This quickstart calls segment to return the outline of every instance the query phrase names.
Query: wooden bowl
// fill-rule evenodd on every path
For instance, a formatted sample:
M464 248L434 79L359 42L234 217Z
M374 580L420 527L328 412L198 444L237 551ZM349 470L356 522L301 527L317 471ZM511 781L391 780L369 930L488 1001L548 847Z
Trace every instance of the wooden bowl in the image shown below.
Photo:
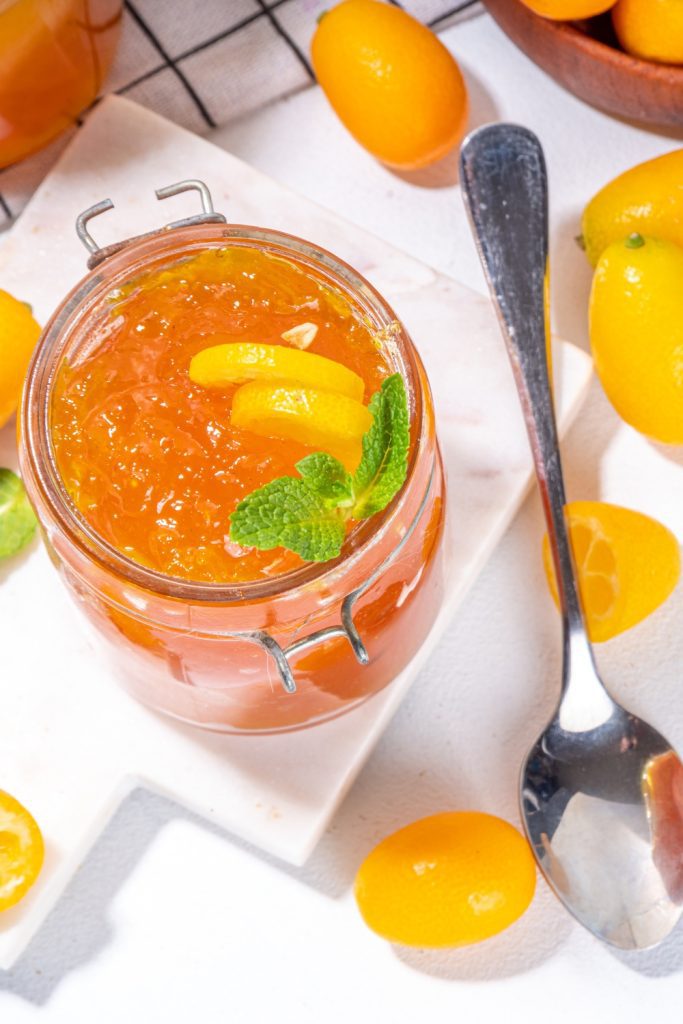
M514 43L541 68L560 84L583 100L611 114L659 127L683 128L683 66L659 64L633 57L618 49L609 14L578 23L550 21L535 14L519 0L482 0L493 18Z

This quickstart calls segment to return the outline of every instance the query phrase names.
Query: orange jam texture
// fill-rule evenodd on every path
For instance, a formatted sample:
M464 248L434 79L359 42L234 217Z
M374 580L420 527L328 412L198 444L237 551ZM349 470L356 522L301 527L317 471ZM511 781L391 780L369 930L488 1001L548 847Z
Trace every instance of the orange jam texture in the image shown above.
M312 450L301 443L262 437L230 425L231 398L235 388L205 389L191 382L187 371L192 356L207 346L236 340L285 345L281 333L306 321L320 328L309 350L339 361L364 378L366 402L391 370L371 329L345 297L301 266L251 247L234 245L203 251L200 255L142 275L111 296L111 304L69 363L62 366L55 385L51 415L52 440L59 472L77 508L98 534L131 559L169 575L191 580L229 584L276 576L301 566L301 558L282 549L263 551L240 548L229 541L229 516L243 496L281 475L296 475L295 463Z

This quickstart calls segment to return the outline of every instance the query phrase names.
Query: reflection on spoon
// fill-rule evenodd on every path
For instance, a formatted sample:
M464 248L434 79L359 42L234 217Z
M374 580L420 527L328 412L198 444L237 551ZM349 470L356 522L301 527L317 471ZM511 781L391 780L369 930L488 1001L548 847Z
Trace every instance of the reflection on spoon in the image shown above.
M679 904L683 904L683 766L675 754L670 751L651 759L644 769L643 789L650 819L653 848L653 860L661 876L670 899Z

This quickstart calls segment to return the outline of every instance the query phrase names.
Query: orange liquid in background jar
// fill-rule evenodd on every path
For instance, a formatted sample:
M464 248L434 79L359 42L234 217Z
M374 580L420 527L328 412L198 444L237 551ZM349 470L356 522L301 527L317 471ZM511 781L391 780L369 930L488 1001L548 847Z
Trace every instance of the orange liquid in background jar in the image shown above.
M73 123L97 96L114 54L120 28L122 0L0 0L0 167L5 167L40 149Z
M166 574L190 580L230 585L281 574L304 565L298 556L281 548L262 552L229 543L229 516L243 497L281 475L297 476L295 463L315 450L295 441L261 436L230 424L231 399L237 386L215 389L192 384L188 371L192 356L209 345L251 341L286 346L280 335L303 322L315 323L319 330L308 351L339 361L365 380L365 403L391 371L372 331L342 298L288 262L252 248L235 247L209 251L177 266L141 278L112 301L111 312L76 363L61 370L53 399L52 438L60 474L77 507L99 535L136 562Z
M180 581L237 587L230 598L148 587L103 557L97 562L64 531L44 505L33 467L45 456L32 448L23 464L25 481L44 526L46 539L66 583L107 644L130 692L143 702L185 721L224 731L279 731L326 720L356 705L391 681L418 649L439 611L442 589L440 542L443 514L443 480L430 395L422 366L407 356L415 404L412 447L416 459L396 508L367 522L362 547L351 537L337 566L314 566L283 550L242 550L228 541L230 514L243 496L282 474L296 475L295 463L313 450L297 442L262 437L229 424L233 388L206 389L192 383L187 372L193 354L212 344L247 340L286 345L281 333L308 321L319 327L309 351L341 362L365 381L365 403L395 368L393 324L378 296L370 301L360 291L321 271L314 252L301 264L292 249L250 241L245 244L219 242L188 257L160 260L134 278L118 276L83 318L77 319L50 385L48 434L59 475L75 506L94 532L134 562ZM284 649L319 630L340 625L343 598L369 580L414 526L398 557L378 573L353 606L353 621L369 654L369 664L360 665L345 635L290 655L297 693L285 693L273 657L243 634L264 631ZM173 234L142 245L172 246ZM24 405L24 414L40 408L40 396ZM267 586L267 595L248 588Z

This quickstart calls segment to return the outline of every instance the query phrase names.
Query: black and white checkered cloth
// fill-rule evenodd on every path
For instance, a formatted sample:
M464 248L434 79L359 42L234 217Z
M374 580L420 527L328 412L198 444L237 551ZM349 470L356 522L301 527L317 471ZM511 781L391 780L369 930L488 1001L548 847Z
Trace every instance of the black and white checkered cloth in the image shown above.
M141 0L124 0L122 35L115 62L105 83L106 91L124 95L201 134L285 95L311 85L315 80L309 57L309 45L318 17L337 0ZM15 218L79 126L75 125L39 154L0 172L0 230ZM405 9L438 31L478 4L475 0L386 0Z

